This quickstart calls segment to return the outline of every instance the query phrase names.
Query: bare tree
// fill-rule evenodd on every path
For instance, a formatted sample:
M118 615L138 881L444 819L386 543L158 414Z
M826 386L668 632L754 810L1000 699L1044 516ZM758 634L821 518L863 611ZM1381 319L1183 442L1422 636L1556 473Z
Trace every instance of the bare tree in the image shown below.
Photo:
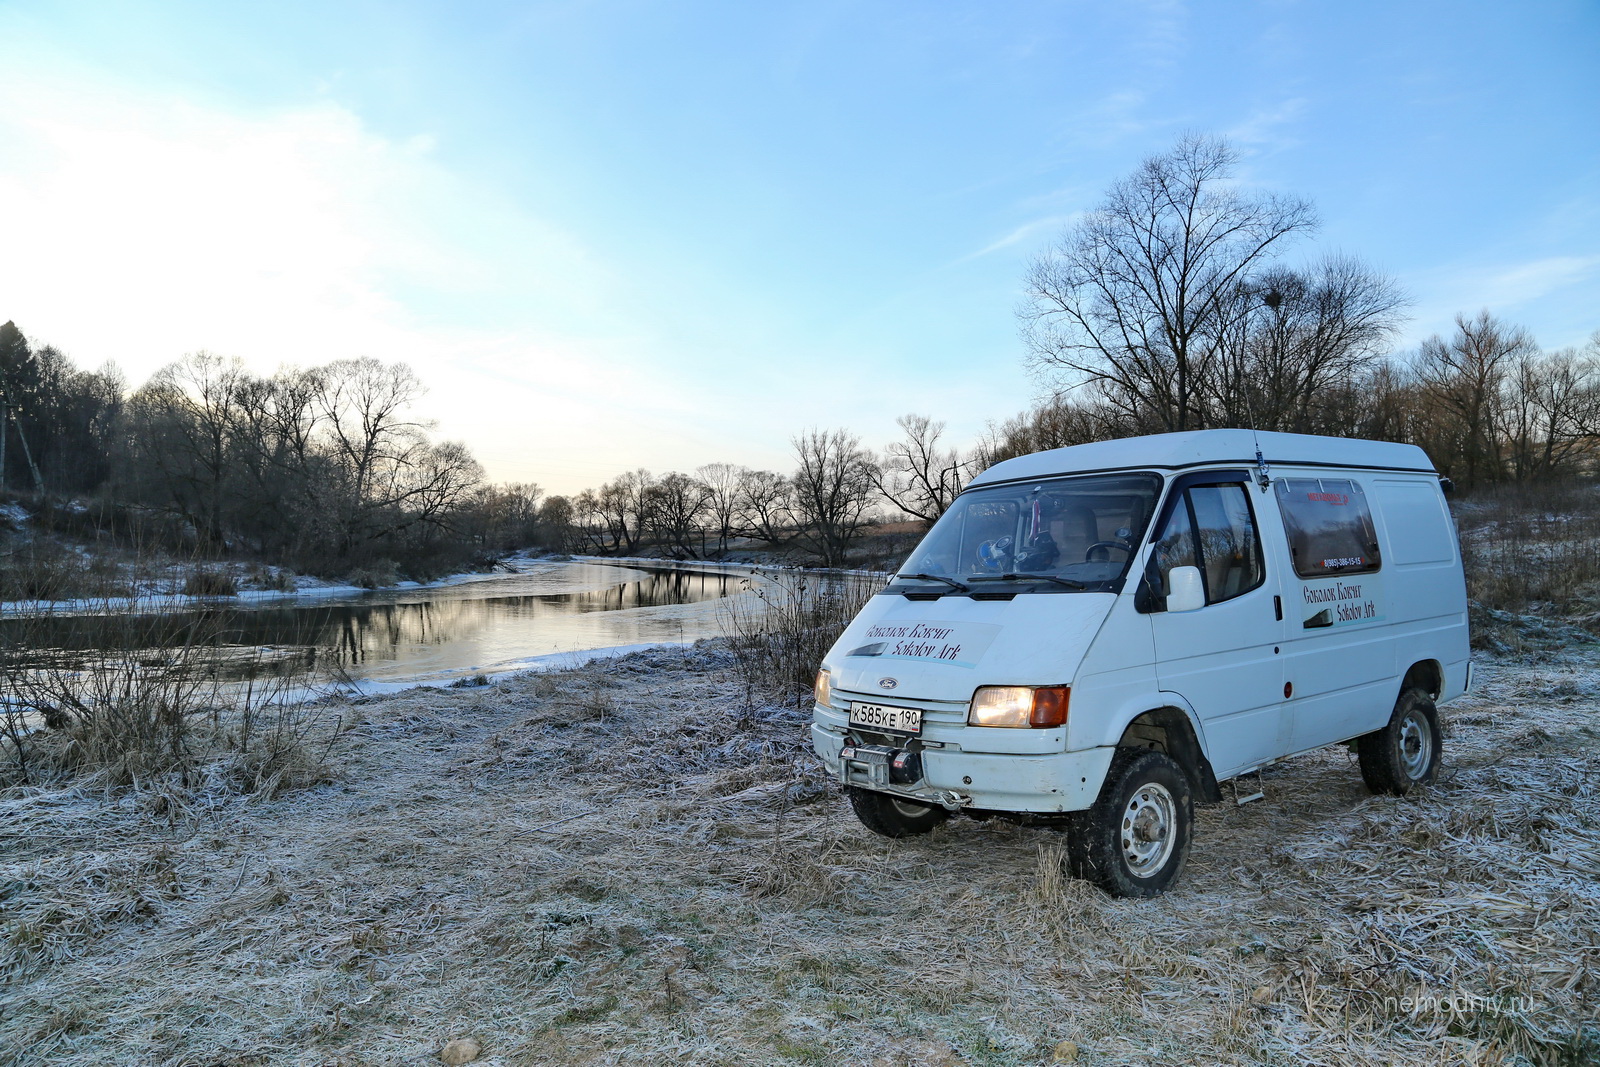
M737 531L741 535L773 545L780 543L791 531L794 524L794 483L777 472L742 469L739 475Z
M1574 375L1582 385L1570 393L1560 415L1552 419L1557 433L1563 436L1589 438L1591 444L1600 438L1600 329L1590 337L1583 351L1575 353L1564 349L1562 355L1569 355L1575 367Z
M429 528L425 536L436 537L438 532L451 530L456 516L461 512L483 476L483 469L463 443L447 441L419 448L395 482L394 502L399 512L382 536L393 536L417 524Z
M576 544L576 509L571 498L559 494L545 499L539 509L538 524L539 535L544 545L557 551L570 551Z
M650 531L660 543L667 546L680 557L699 558L704 555L705 516L708 493L706 486L695 478L680 472L670 472L648 489Z
M877 476L869 455L860 448L859 438L842 430L823 431L812 430L792 439L799 466L794 476L794 507L803 540L817 553L825 567L843 565L847 550L865 526Z
M710 528L717 538L716 551L719 555L726 551L729 541L737 533L740 508L740 489L748 469L737 465L718 462L699 467L696 472L706 494L704 505L710 524Z
M461 506L470 515L464 527L478 546L491 551L502 551L530 546L539 540L542 488L533 483L508 483L501 485L479 486Z
M1596 418L1600 413L1600 367L1594 358L1582 356L1572 348L1546 354L1529 349L1517 353L1506 381L1501 431L1506 440L1508 474L1517 481L1548 480L1571 476L1594 449Z
M600 493L595 490L586 488L571 499L571 517L574 539L578 543L597 552L603 553L616 547L610 539L611 526L606 519L606 512L600 501Z
M955 450L941 447L940 440L945 424L917 414L906 414L896 420L905 434L904 438L887 446L884 457L876 463L875 486L889 503L916 518L932 522L942 515L964 484L970 467Z
M601 487L594 497L593 509L603 529L603 542L609 550L625 554L634 554L643 539L649 525L652 505L651 490L657 480L648 470L641 468L620 475Z
M1125 416L1170 430L1202 429L1211 423L1206 394L1246 305L1240 299L1241 287L1272 258L1287 239L1315 227L1312 206L1298 198L1246 193L1231 185L1237 154L1224 140L1188 135L1167 153L1146 159L1134 174L1114 185L1106 201L1032 264L1027 277L1028 299L1020 311L1026 339L1040 368L1067 376L1069 385L1092 384Z
M1056 395L998 424L991 423L976 445L971 463L974 469L980 471L1004 460L1031 453L1104 439L1135 435L1141 431L1132 425L1126 425L1119 412L1102 401L1081 402L1071 397Z
M1518 361L1537 350L1532 337L1525 330L1505 324L1485 310L1473 319L1459 313L1456 317L1456 332L1448 341L1436 335L1423 342L1414 368L1425 394L1436 409L1427 444L1430 453L1455 459L1450 473L1464 489L1499 480L1504 473L1505 439L1502 433L1506 384Z
M1332 406L1321 402L1344 385L1366 374L1382 356L1399 327L1406 298L1392 281L1351 257L1331 255L1306 272L1277 267L1242 283L1235 294L1244 307L1231 316L1234 336L1227 339L1217 373L1205 383L1212 393L1206 406L1217 424L1294 432L1350 432L1344 411L1332 420L1326 416Z
M201 544L211 550L221 549L225 540L225 507L230 495L226 487L236 453L234 446L250 378L240 360L202 351L187 356L159 370L132 398L131 405L141 445L136 462L158 478L160 492L194 527Z

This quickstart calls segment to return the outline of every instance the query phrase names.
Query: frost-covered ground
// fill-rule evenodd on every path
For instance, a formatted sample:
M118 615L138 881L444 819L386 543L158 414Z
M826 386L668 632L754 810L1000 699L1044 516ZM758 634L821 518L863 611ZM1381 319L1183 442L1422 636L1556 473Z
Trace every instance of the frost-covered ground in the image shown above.
M738 706L738 687L717 647L649 650L570 672L517 675L487 686L324 704L330 783L265 800L213 789L14 789L0 805L0 1059L23 1064L427 1064L450 1038L475 1038L486 1064L1191 1064L1590 1063L1600 1051L1600 661L1592 651L1480 663L1478 692L1447 707L1447 766L1437 787L1407 799L1371 797L1342 749L1302 757L1267 772L1265 802L1202 808L1193 858L1176 890L1155 902L1115 901L1061 876L1059 839L1049 831L957 820L927 838L892 842L867 834L807 753L803 710Z

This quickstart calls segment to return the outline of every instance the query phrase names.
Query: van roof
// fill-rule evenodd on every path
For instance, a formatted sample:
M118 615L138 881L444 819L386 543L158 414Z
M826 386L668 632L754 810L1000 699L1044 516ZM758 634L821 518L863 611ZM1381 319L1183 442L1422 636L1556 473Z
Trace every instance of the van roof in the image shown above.
M1421 447L1398 443L1241 429L1218 429L1169 433L1095 442L1049 450L1002 461L975 477L970 486L1086 472L1137 469L1177 469L1225 464L1255 465L1258 447L1269 464L1355 468L1436 473L1434 466Z

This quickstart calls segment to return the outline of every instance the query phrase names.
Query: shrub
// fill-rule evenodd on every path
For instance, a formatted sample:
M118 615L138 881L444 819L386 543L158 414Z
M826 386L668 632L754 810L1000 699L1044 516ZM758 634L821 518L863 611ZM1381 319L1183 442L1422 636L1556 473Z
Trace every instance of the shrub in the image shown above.
M251 581L258 589L279 592L291 592L296 591L295 572L289 568L258 567L252 572Z
M46 537L36 537L12 546L0 553L0 600L54 600L129 596L133 587L123 576L115 560L102 556L87 557Z
M88 773L111 785L128 785L174 774L185 785L221 780L236 790L269 792L325 778L322 761L327 713L309 705L288 703L283 698L311 687L301 658L269 659L270 653L252 650L244 654L221 643L226 614L157 612L113 614L115 625L102 632L98 648L86 652L48 647L61 638L46 625L48 614L18 620L0 633L0 736L9 744L10 765L0 765L0 784Z
M346 579L350 584L367 589L376 589L395 585L398 580L398 569L394 561L385 559L375 561L364 567L357 568L349 572Z
M1600 489L1590 485L1503 486L1458 503L1455 507L1470 598L1486 609L1516 612L1576 608L1589 587L1600 580Z
M877 581L848 574L779 573L751 579L747 594L728 598L724 603L735 668L745 687L747 702L752 704L758 695L795 700L798 705L811 690L815 673L828 649L877 588Z
M237 580L231 572L220 568L197 567L190 572L182 588L183 595L201 597L236 597L239 591Z

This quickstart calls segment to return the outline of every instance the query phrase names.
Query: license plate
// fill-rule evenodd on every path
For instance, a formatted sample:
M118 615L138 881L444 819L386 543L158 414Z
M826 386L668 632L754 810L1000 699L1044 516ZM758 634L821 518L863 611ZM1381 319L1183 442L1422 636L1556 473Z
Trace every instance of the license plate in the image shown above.
M868 703L854 702L850 708L848 724L874 730L883 730L915 734L920 732L922 713L920 709L899 707Z

